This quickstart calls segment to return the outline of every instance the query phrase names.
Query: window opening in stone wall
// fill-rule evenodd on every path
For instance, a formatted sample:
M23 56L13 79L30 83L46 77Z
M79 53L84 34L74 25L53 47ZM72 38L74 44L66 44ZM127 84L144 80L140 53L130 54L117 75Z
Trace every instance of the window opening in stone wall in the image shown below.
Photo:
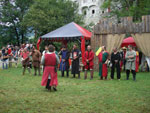
M83 13L85 16L87 13L85 9Z
M95 10L92 10L92 14L95 14Z

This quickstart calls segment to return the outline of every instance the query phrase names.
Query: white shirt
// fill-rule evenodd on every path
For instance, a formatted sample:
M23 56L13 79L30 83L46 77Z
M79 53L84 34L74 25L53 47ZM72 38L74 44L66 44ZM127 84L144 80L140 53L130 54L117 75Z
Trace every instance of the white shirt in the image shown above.
M46 54L42 55L41 62L42 65L46 64L45 63L45 55ZM59 58L55 53L56 57L56 64L57 66L60 62ZM45 53L48 54L53 54L55 52L47 52L49 53Z

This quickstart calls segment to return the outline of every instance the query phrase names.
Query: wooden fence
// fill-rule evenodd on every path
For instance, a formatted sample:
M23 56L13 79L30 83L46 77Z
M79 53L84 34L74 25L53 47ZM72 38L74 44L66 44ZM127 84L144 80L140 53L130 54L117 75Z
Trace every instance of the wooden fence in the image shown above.
M118 34L124 34L128 33L132 34L141 33L139 34L146 33L150 33L150 15L147 15L142 17L142 21L138 23L134 23L132 17L125 17L121 18L119 23L113 23L113 21L112 20L107 18L108 19L103 19L98 22L100 23L98 23L94 26L93 33L91 40L91 44L92 48L94 51L95 53L97 49L101 46L105 45L107 49L107 35L112 35L113 38L113 35ZM95 56L94 64L95 62L95 69L98 70L98 60Z

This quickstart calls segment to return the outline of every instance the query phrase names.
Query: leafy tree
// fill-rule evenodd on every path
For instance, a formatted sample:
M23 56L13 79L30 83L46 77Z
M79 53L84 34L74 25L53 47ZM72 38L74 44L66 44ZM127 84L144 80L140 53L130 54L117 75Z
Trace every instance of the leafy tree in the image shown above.
M28 12L25 16L24 21L24 25L26 25L34 30L36 35L36 38L42 35L58 28L73 21L77 22L79 24L83 24L82 20L83 20L81 15L79 15L77 9L78 9L78 5L75 3L71 1L65 0L35 0L33 5L30 8Z
M150 0L105 0L101 7L104 10L108 8L112 9L111 10L110 12L106 14L106 17L111 17L115 16L119 19L121 17L129 16L133 16L134 21L140 21L142 16L145 15L146 15L150 14Z
M23 19L25 14L28 10L28 9L32 3L32 0L1 0L0 3L1 7L0 8L0 20L2 24L0 25L3 30L4 31L5 31L3 35L8 36L6 37L5 37L4 41L7 41L5 40L12 38L10 39L16 40L18 45L19 45L20 41L21 40L22 40L22 44L25 39L27 32L27 27L22 24ZM1 37L3 37L2 35ZM9 34L11 35L8 35Z

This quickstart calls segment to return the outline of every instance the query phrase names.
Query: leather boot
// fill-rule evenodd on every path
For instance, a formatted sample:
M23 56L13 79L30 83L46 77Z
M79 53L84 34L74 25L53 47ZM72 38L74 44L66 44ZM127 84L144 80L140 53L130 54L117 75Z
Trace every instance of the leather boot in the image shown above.
M78 78L79 80L80 78L80 73L79 71Z
M51 91L51 86L50 85L51 79L48 79L47 83L46 88L47 89Z
M23 67L23 76L25 73L26 67Z
M40 67L38 67L38 69L39 77L41 75L40 71Z
M100 80L103 80L103 76L101 74Z
M87 78L87 70L85 70L84 77L85 81Z
M133 81L136 81L136 75L134 73L133 77Z
M93 70L90 71L91 75L91 79L90 77L91 81L93 78L93 74L94 74Z
M64 77L64 71L62 71L62 77Z
M129 78L130 70L126 70L126 71L127 78L125 79L129 80Z
M69 76L69 71L66 71L67 75L67 79Z
M37 68L35 66L34 68L34 73L35 77L37 73ZM29 67L28 66L28 68L29 68Z
M75 78L75 74L73 74L73 78Z

